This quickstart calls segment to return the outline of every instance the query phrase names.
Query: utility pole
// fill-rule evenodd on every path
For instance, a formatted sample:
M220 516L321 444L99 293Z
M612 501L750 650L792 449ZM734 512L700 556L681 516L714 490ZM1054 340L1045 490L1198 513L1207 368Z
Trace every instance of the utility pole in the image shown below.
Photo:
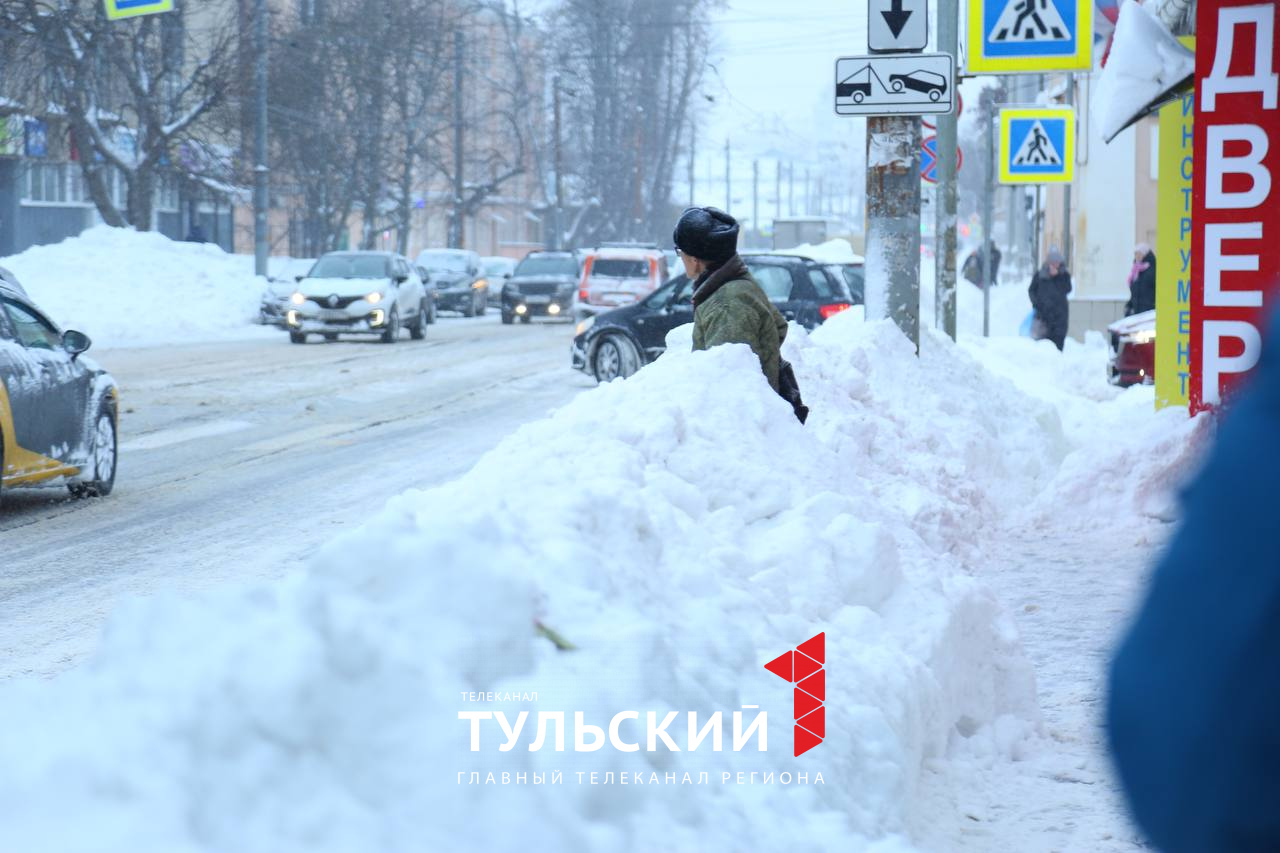
M269 204L268 191L267 96L268 57L267 53L268 19L265 0L255 0L255 75L256 97L254 191L255 275L262 276L268 275L267 262L269 250L268 225L267 221Z
M1064 196L1062 246L1062 252L1066 262L1066 266L1069 270L1074 266L1072 256L1072 183L1064 183ZM1067 73L1066 104L1074 108L1075 96L1075 73Z
M781 190L782 184L782 165L780 159L775 162L775 219L780 219L782 216L782 194Z
M958 117L953 113L937 116L936 124L938 184L937 188L935 258L935 309L937 321L946 335L955 340L957 336L956 307L957 276L956 253L957 183ZM958 22L959 13L957 0L938 0L937 15L937 28L938 50L959 58Z
M731 150L730 149L730 141L726 137L725 146L725 190L726 196L725 211L730 211L732 207L731 186L730 163Z
M554 231L551 246L552 250L559 251L563 248L563 180L561 113L561 99L559 74L552 77L553 93L553 114L555 190L555 210L552 218Z
M868 273L865 299L867 319L891 318L919 351L920 185L921 122L917 116L868 116L867 121L867 237Z
M992 239L993 219L993 199L995 188L995 154L994 137L995 109L994 98L986 93L986 102L982 109L982 116L984 123L984 146L985 176L982 217L983 221L982 251L983 313L983 337L990 337L990 302L992 253L989 249L995 243Z
M759 187L759 160L753 160L752 208L752 231L758 236L761 232L759 221L758 195Z
M812 199L810 177L810 169L806 167L804 175L804 211L803 215L808 216L812 215Z
M688 204L691 207L696 204L695 180L696 162L696 134L694 131L692 120L690 120L690 131L689 136L690 140L688 170L689 194Z
M786 196L785 217L791 217L795 215L795 207L794 198L795 194L794 185L794 162L788 161L786 168Z
M462 248L464 239L463 216L463 146L464 142L463 123L463 71L464 61L463 38L460 30L454 30L454 97L453 101L454 125L454 157L453 206L448 238L448 243L451 248Z

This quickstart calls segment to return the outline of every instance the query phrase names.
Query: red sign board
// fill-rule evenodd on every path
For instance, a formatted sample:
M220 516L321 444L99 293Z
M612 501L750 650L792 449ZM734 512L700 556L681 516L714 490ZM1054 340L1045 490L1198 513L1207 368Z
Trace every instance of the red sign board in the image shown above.
M1276 3L1253 0L1198 0L1194 150L1199 161L1194 175L1191 298L1186 320L1190 327L1190 406L1193 413L1219 405L1259 360L1265 311L1280 295L1280 71L1280 18Z

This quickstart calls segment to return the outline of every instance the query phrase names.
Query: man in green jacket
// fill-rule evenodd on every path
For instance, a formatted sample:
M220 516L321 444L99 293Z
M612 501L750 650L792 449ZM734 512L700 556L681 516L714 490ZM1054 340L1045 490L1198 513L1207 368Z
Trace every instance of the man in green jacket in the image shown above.
M749 345L758 358L764 375L775 391L779 391L780 349L787 332L787 322L754 279L737 253L738 224L732 216L715 207L685 209L674 230L674 244L683 261L686 274L693 283L693 302L695 309L693 349L704 350L724 343L743 343Z

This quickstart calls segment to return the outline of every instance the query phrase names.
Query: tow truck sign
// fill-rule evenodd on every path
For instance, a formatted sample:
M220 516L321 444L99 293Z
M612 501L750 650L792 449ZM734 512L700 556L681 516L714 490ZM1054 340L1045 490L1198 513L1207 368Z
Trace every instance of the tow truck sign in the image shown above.
M836 60L835 91L835 113L844 116L874 116L945 114L953 112L956 95L954 58L948 54L910 54L845 57Z
M1275 3L1237 0L1199 0L1197 11L1196 93L1194 149L1199 161L1193 177L1190 324L1190 408L1193 413L1219 405L1259 360L1264 320L1280 292L1280 186L1280 85L1276 49L1280 36L1280 22Z

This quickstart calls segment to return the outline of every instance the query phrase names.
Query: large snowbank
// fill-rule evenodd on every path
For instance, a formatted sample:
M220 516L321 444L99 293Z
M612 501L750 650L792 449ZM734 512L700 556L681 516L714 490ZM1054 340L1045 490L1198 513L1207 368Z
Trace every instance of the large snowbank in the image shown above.
M587 392L549 418L522 428L452 485L405 495L321 552L306 576L196 601L152 600L117 614L94 661L54 681L0 687L0 850L482 850L905 850L923 765L957 753L1007 757L1037 721L1033 680L1012 626L984 585L961 569L959 554L1006 508L1032 496L1066 451L1056 411L1023 395L949 342L931 337L919 362L893 327L839 316L810 338L797 328L787 344L815 414L804 429L770 390L743 346L666 356L634 377ZM726 720L743 705L760 705L772 720L768 752L575 752L527 751L536 726L531 718L514 752L497 751L503 735L492 721L482 725L482 752L471 753L461 710L583 711L597 725L623 710L723 712ZM798 760L790 750L791 687L763 670L763 663L821 630L827 634L827 739ZM709 772L710 785L579 786L578 771ZM563 786L458 785L458 772L564 772ZM825 785L720 785L721 772L822 772ZM538 703L485 705L460 701L462 692L538 692ZM538 618L579 648L562 654L531 630ZM645 737L626 723L624 740Z
M159 234L100 226L57 244L33 247L15 256L0 259L0 265L13 270L32 298L59 324L88 333L98 347L143 346L214 341L280 333L253 325L266 281L253 275L253 258L228 254L216 245L175 242Z

